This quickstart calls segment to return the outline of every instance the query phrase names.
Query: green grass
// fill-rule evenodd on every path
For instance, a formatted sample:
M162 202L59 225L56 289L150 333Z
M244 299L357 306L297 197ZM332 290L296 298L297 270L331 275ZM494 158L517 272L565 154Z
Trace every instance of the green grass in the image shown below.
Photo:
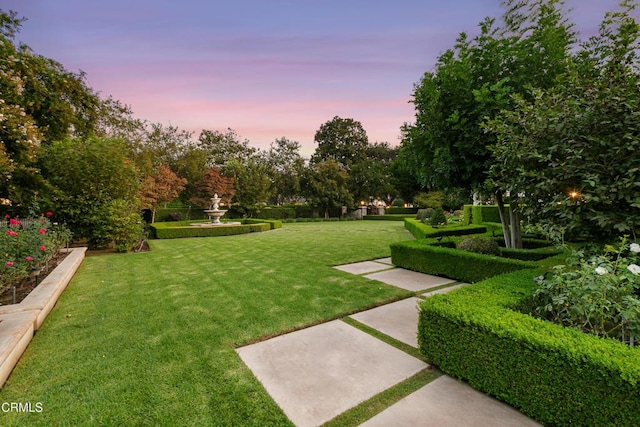
M291 424L235 352L234 347L408 296L412 293L333 269L332 265L390 256L389 243L408 239L409 235L399 222L358 221L347 222L287 224L284 228L264 233L235 236L151 241L152 252L92 257L87 259L30 345L0 394L0 402L42 402L43 413L0 413L0 425L236 425L277 426Z

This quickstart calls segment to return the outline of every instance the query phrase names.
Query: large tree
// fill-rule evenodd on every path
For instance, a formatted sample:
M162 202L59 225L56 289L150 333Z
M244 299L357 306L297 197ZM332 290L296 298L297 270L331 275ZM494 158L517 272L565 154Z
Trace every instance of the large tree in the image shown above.
M267 154L267 161L270 168L275 203L279 204L296 200L300 195L300 178L304 168L304 160L300 154L300 143L283 137L271 143L270 148Z
M322 210L324 216L328 218L330 210L344 206L351 206L353 203L353 199L348 189L348 175L344 166L332 159L312 164L305 170L302 181L303 193L310 205Z
M162 165L157 169L155 173L144 178L141 184L139 192L139 196L142 208L150 208L152 212L152 216L151 223L154 223L157 209L160 204L170 202L178 197L187 182L187 180L178 176L166 165Z
M569 70L554 88L545 91L534 89L526 96L515 97L515 108L504 111L487 127L498 135L498 140L492 150L496 160L490 172L494 182L513 193L520 193L525 200L524 213L556 234L581 235L590 239L608 239L619 234L636 234L640 229L640 76L640 26L631 14L638 3L624 1L619 12L609 14L603 22L599 35L584 43L569 63Z
M353 164L365 158L365 150L368 144L368 137L361 123L351 118L342 118L335 116L334 118L321 125L315 135L314 140L318 145L314 153L311 158L311 163L318 163L328 160L333 160L341 164L348 169Z
M487 173L494 160L489 149L496 141L495 135L484 131L482 124L503 110L511 108L514 94L528 95L528 87L548 88L553 86L557 77L564 72L569 51L575 38L572 26L566 20L562 0L534 0L526 1L509 0L504 3L506 10L501 26L493 19L487 18L480 25L480 34L471 40L462 32L454 48L439 56L435 71L426 73L415 89L416 122L404 126L401 157L407 161L406 167L426 190L443 190L461 187L476 191L486 191ZM511 225L503 218L505 237L508 245L517 247L521 245L519 227L520 221L517 197L510 197ZM501 205L504 189L491 184L490 191L494 192Z

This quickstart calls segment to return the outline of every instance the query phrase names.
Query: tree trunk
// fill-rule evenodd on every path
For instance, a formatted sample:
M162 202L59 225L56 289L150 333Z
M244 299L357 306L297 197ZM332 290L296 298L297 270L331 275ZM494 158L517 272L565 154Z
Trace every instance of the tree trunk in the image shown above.
M504 203L501 190L496 190L495 194L496 196L496 200L498 205L499 213L503 231L503 236L505 241L505 245L507 248L511 248L512 241L511 236L510 227L505 214L504 209Z
M156 212L156 208L152 208L152 217L151 224L154 224L155 220Z
M511 199L510 204L510 210L509 208L511 227L511 248L522 249L522 238L520 222L520 209L517 201Z

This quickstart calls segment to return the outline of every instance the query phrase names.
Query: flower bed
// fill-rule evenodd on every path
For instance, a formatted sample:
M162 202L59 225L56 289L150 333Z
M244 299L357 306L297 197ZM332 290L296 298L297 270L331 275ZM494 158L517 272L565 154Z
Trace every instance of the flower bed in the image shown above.
M68 243L72 233L64 226L51 223L49 218L53 215L50 211L37 218L18 219L6 215L6 220L0 226L0 271L0 294L28 278L34 272L38 272L43 269L47 269L49 263L58 251Z

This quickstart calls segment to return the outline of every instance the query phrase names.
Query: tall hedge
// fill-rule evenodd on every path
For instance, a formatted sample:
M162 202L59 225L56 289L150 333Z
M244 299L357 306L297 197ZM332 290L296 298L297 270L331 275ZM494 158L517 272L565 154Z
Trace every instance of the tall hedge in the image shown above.
M563 426L637 426L640 419L640 347L630 348L620 342L589 335L514 311L513 307L527 305L534 290L533 277L540 274L541 270L523 270L495 277L446 295L435 296L421 303L418 330L418 339L420 350L430 362L451 376L467 381L473 387L508 403L543 424Z

